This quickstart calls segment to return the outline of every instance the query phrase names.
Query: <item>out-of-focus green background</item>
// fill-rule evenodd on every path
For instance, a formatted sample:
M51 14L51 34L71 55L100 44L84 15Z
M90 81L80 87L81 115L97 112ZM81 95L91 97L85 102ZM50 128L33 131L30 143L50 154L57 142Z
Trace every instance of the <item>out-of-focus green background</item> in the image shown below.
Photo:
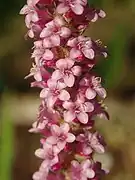
M104 179L109 180L135 180L135 82L134 78L135 74L135 27L134 23L135 15L135 0L91 0L90 2L103 9L107 12L107 17L98 21L98 22L91 24L86 33L88 35L95 39L101 39L108 47L110 55L107 60L101 60L96 70L104 79L104 85L108 91L108 97L105 103L109 106L110 121L98 120L97 123L97 127L105 137L108 147L107 153L103 156L99 156L95 157L102 160L105 167L110 168L110 174ZM28 74L31 64L30 56L32 44L31 40L25 41L24 36L27 30L25 29L24 18L18 15L20 8L25 4L25 0L1 0L0 5L0 180L30 180L33 172L38 168L38 161L34 154L34 150L39 147L39 136L27 132L31 124L36 118L37 108L39 104L38 95L38 90L31 89L29 85L31 80L24 80L24 76Z

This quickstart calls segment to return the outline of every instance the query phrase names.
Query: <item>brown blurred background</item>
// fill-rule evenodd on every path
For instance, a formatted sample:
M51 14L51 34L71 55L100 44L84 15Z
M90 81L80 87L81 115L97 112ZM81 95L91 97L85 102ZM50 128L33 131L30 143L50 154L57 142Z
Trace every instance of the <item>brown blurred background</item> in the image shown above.
M107 60L101 61L96 69L97 73L103 77L104 81L104 85L108 91L108 97L106 101L110 115L110 121L97 120L97 127L104 136L108 145L108 150L106 155L95 157L102 160L105 167L110 168L110 174L104 179L109 180L135 180L135 82L134 78L135 74L135 27L134 23L135 11L135 0L90 0L90 3L95 4L95 6L103 8L107 14L107 17L91 25L86 34L95 39L101 39L108 47L110 55ZM34 150L39 147L39 136L27 132L31 125L31 124L36 118L37 109L39 104L38 94L39 90L30 88L31 79L27 80L24 80L24 76L28 74L31 66L31 61L30 57L31 53L32 41L30 40L25 41L24 36L26 34L27 30L24 23L24 17L19 16L19 11L25 3L25 0L1 0L0 5L0 87L0 113L0 180L30 180L33 172L38 168L39 160L34 155Z

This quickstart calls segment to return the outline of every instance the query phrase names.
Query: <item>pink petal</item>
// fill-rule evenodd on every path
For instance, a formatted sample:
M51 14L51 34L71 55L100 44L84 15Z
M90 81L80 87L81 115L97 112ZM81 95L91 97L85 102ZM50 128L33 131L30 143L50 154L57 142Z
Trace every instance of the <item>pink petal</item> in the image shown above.
M76 141L83 142L85 142L85 135L83 134L81 134L77 136Z
M94 51L95 50L91 49L82 48L82 51L85 57L89 59L93 59L95 55Z
M46 38L43 40L43 44L44 48L49 48L53 47L52 42L51 44L50 38Z
M52 60L54 56L51 50L47 49L46 48L44 55L43 53L43 58L46 60Z
M55 156L51 161L50 165L52 166L58 163L59 161L58 156Z
M84 104L85 108L85 112L92 112L94 109L94 105L90 102L85 102Z
M34 75L35 80L39 82L40 81L42 81L42 78L40 70L38 73L37 71Z
M75 59L82 55L80 51L75 48L72 48L70 52L70 57L73 59Z
M70 29L66 27L62 27L60 32L60 36L64 38L68 38L71 34L71 30Z
M76 38L71 38L73 39L69 39L67 43L67 46L71 47L75 47L77 45L78 41L78 39Z
M89 88L88 88L85 93L87 99L91 99L90 100L95 98L96 97L96 93L93 89Z
M78 168L80 165L78 161L73 160L71 163L75 168Z
M58 148L61 150L63 150L65 148L66 142L67 141L59 141L57 144Z
M76 5L72 6L71 7L72 10L75 14L80 15L82 14L84 10L83 6L79 4L74 4Z
M50 165L50 160L49 159L45 159L42 163L41 166L43 170L44 168L44 170L48 168Z
M27 4L31 7L31 6L35 6L39 1L40 0L27 0Z
M80 66L74 66L72 69L73 74L76 76L80 76L81 74L81 70L82 70Z
M67 61L64 60L66 59L61 59L56 62L56 67L61 70L66 69L67 69Z
M40 38L44 38L50 36L52 33L50 29L46 27L41 31L40 36Z
M48 88L45 88L41 90L40 94L40 98L46 98L48 95L48 91L49 93Z
M68 74L64 76L64 80L65 84L69 87L72 87L74 85L75 79L74 75L72 74Z
M87 155L91 154L92 153L92 149L88 146L84 146L83 151L84 154Z
M51 131L54 137L55 136L59 136L61 132L61 131L60 127L56 125L52 125L51 127Z
M76 116L74 115L76 114L70 111L65 111L64 114L64 121L68 122L72 122L75 118Z
M92 146L94 150L98 153L104 153L105 151L105 150L104 146L100 144L95 144L97 145Z
M39 172L35 172L32 177L33 180L41 180L43 178L44 174L43 172L37 171Z
M57 96L50 95L47 100L47 104L48 108L52 108L57 100Z
M27 33L30 38L34 38L34 32L31 30L30 29Z
M66 109L72 109L74 107L74 103L69 101L65 101L63 104L63 107Z
M46 143L53 145L54 145L58 142L57 141L56 137L52 136L51 136L46 139Z
M53 21L54 21L55 25L56 26L60 27L64 25L65 25L65 23L64 19L60 16L56 16Z
M107 94L105 89L103 88L96 88L96 91L101 98L106 98L106 96Z
M58 81L57 84L57 89L61 90L67 87L64 82Z
M67 133L68 133L70 128L68 124L69 123L65 123L60 126L62 132L66 134Z
M52 90L56 89L57 85L57 81L53 79L49 79L47 82L48 87Z
M67 12L69 9L70 8L63 3L62 3L58 5L56 9L56 10L59 14L63 14Z
M61 90L59 97L60 100L65 101L70 99L70 94L65 90Z
M72 133L68 133L68 135L66 140L69 144L70 143L74 142L76 138L75 137Z
M26 14L29 12L29 8L28 5L24 5L24 7L20 10L20 14L23 14L21 15Z
M98 16L96 12L94 16L94 18L90 21L92 22L96 22L98 20Z
M95 174L94 170L93 170L89 168L89 169L86 170L86 177L92 179L90 178L94 178Z
M85 170L89 168L91 164L90 160L88 159L86 160L84 160L81 164L82 168Z
M77 117L80 122L84 124L87 124L88 120L88 114L83 112L79 112L81 113L77 114Z
M106 14L103 10L99 10L101 11L97 14L102 18L103 18L107 15Z
M50 38L51 42L53 46L59 46L60 44L60 39L59 35L52 35Z
M65 59L67 63L67 68L69 69L73 66L75 62L71 59L69 58L65 58Z
M35 155L40 158L44 159L45 158L45 154L44 149L40 149L42 148L38 149L35 151Z
M38 15L35 11L33 14L32 12L31 18L32 22L37 22L39 20Z
M27 14L25 18L25 23L27 27L27 28L31 28L31 24L30 26L31 22L31 15Z
M61 79L62 78L62 74L60 70L55 70L52 75L52 79L57 80Z

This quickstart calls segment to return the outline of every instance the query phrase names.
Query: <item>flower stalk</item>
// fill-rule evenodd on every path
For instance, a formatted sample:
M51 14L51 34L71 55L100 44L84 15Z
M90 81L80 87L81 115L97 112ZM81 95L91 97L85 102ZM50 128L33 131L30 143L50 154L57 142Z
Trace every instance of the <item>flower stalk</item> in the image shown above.
M105 153L105 144L102 136L94 128L96 115L97 116L108 119L108 115L104 106L103 101L106 97L106 91L101 84L101 78L96 75L93 71L93 68L97 63L100 56L107 57L107 48L98 40L94 41L89 37L83 36L84 32L90 24L105 16L105 11L89 7L87 0L27 0L27 4L21 9L20 14L25 14L25 22L28 29L27 36L34 39L34 44L31 58L33 58L33 64L29 75L25 78L33 76L34 80L31 84L31 87L38 87L41 89L40 94L41 103L39 107L39 111L37 121L33 123L32 128L28 131L41 134L41 147L35 151L35 155L43 160L38 171L33 174L33 180L99 180L107 172L102 169L102 164L94 160L93 155L96 153Z

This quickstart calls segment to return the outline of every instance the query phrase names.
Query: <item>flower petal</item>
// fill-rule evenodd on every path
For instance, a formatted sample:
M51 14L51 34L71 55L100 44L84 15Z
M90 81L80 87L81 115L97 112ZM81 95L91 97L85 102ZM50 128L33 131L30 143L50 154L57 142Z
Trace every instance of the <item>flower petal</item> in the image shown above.
M85 102L84 104L85 112L92 112L94 109L94 105L90 102Z
M35 155L40 158L44 159L45 158L45 154L44 149L40 149L42 148L38 149L35 151Z
M43 53L43 58L47 60L52 60L54 56L51 50L47 49L46 48L44 55Z
M96 93L93 89L89 88L88 88L85 93L87 99L91 99L90 100L95 98L96 97Z
M56 67L61 70L66 69L67 69L67 61L64 59L59 59L56 63Z
M62 78L62 74L60 70L55 70L52 74L52 79L57 80L61 79Z
M60 127L56 125L52 125L51 127L51 131L54 137L55 136L59 136L61 132L61 131Z
M70 52L70 57L73 59L75 59L82 55L80 51L75 48L72 48Z
M91 154L92 152L92 148L88 146L84 146L83 151L84 154L87 155Z
M49 88L45 88L41 90L40 94L40 98L46 98L47 97L49 92L48 89Z
M90 49L82 48L82 51L85 57L89 59L93 59L95 55L95 53L93 49Z
M94 170L93 170L89 168L90 169L88 169L84 172L86 172L86 177L92 179L90 178L94 178L95 174Z
M64 38L68 38L71 34L71 30L70 29L66 27L62 27L60 32L60 36Z
M40 37L43 38L50 36L52 33L52 32L49 28L45 27L42 31L41 30Z
M96 91L98 95L102 98L106 98L106 96L107 94L105 89L103 88L96 88Z
M72 10L75 14L80 15L82 14L84 10L83 6L79 4L74 4L76 5L72 6L71 7Z
M68 123L63 123L60 127L62 132L64 133L68 133L70 128Z
M56 10L59 14L63 14L67 12L69 10L69 6L65 6L65 5L66 4L62 3L58 5L56 9Z
M59 97L60 100L65 101L70 99L70 94L65 90L61 90Z
M68 40L67 45L67 46L71 47L75 47L77 45L78 41L78 39L76 38L72 38Z
M51 136L46 139L46 143L53 145L55 145L57 142L57 138L53 136Z
M75 137L72 133L68 133L68 135L66 140L69 144L70 143L74 142L76 138Z
M65 148L66 142L67 141L58 141L57 145L60 150L63 150Z
M71 111L65 111L64 114L64 121L68 122L72 122L75 118L75 113Z
M74 85L75 79L74 75L72 74L68 74L64 76L64 80L65 84L69 87L72 87Z
M72 69L73 74L76 76L80 76L81 74L81 70L82 70L80 66L74 66Z
M48 108L52 108L57 100L58 97L56 96L50 95L47 100L47 104Z
M50 38L51 42L53 46L59 46L60 44L60 39L59 35L52 35Z
M28 5L24 5L24 7L20 10L20 14L27 14L29 12L29 8Z
M81 112L77 114L77 117L80 122L84 124L87 124L88 120L88 114L84 112Z

